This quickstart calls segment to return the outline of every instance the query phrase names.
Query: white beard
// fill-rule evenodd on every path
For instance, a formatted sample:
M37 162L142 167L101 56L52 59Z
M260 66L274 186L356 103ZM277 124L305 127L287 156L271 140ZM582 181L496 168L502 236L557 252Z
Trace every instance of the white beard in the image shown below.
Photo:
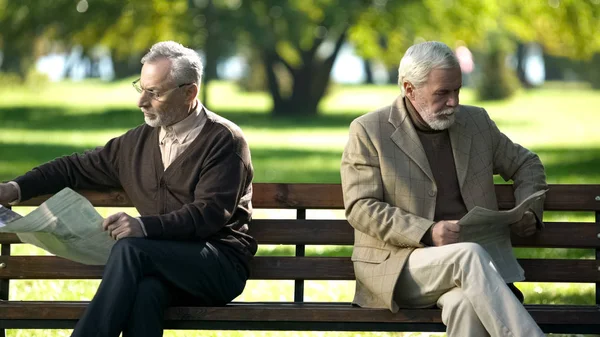
M145 123L151 127L157 127L161 126L161 121L160 117L157 117L153 119L147 116L144 116L144 119Z
M158 127L167 126L173 124L174 120L175 119L173 114L169 112L163 112L162 114L154 113L152 114L154 118L144 115L144 119L145 123L151 127Z
M448 108L434 114L425 111L422 116L425 122L434 130L443 130L447 129L454 124L455 120L455 114L458 109L452 108Z

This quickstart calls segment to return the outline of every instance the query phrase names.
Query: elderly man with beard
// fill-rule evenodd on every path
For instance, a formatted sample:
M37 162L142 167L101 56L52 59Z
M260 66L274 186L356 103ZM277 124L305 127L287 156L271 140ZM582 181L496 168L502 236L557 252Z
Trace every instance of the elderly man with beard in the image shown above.
M169 41L155 44L142 59L141 78L133 83L140 95L137 103L144 115L145 123L108 142L105 146L88 152L59 158L40 166L8 183L0 184L0 202L18 202L42 194L55 193L63 188L88 189L123 188L141 215L135 218L125 213L110 215L104 220L103 227L116 242L110 254L97 292L71 336L126 336L162 336L164 309L171 304L177 304L184 300L197 305L224 305L242 292L249 274L249 263L258 248L255 240L247 234L252 211L251 203L253 170L248 146L240 129L233 123L204 108L197 98L202 74L201 60L196 52L177 43Z
M422 308L436 305L442 309L442 320L447 327L448 336L543 336L542 332L522 305L522 294L510 282L523 280L523 274L511 280L503 280L486 251L476 243L458 243L460 228L457 221L475 206L498 209L492 175L499 174L506 180L512 180L516 201L520 202L535 192L546 188L544 169L537 155L514 143L502 134L483 108L459 105L459 93L462 84L460 64L449 47L439 42L425 42L410 47L400 62L398 82L402 93L393 104L362 116L351 122L349 138L342 159L341 174L346 217L355 230L355 243L352 258L357 281L354 303L362 307L383 308L396 312L401 308ZM522 236L533 235L541 226L543 198L524 215L523 219L511 226L512 231Z

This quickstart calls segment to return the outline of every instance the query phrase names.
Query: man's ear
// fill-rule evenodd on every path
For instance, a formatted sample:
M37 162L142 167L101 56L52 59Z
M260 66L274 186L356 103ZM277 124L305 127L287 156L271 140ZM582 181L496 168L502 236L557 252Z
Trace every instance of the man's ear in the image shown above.
M195 100L198 96L199 92L199 87L196 83L192 83L186 87L186 101L191 102Z
M410 82L406 81L404 83L403 81L403 86L405 94L406 97L410 98L414 98L414 87Z

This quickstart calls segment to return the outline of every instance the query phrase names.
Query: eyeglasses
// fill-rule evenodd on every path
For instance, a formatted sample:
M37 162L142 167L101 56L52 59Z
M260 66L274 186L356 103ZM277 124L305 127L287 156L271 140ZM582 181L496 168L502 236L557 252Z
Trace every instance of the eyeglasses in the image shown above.
M140 79L138 79L134 81L133 80L132 85L137 92L141 94L145 91L150 97L152 99L159 101L170 92L177 89L187 85L194 84L192 83L185 83L172 88L161 92L153 90L147 90L141 87Z

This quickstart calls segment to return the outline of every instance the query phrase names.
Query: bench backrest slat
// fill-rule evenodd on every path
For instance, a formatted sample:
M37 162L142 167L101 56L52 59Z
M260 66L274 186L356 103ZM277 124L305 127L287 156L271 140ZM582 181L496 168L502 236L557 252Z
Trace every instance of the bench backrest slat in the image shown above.
M257 208L298 209L343 209L343 204L341 186L337 184L292 184L254 183L253 207ZM545 204L545 210L566 211L600 211L600 202L596 201L596 196L600 196L600 185L568 185L550 185ZM131 207L131 202L122 191L101 192L91 191L81 191L96 207ZM514 201L512 185L495 185L499 209L507 209L514 206ZM21 203L25 206L37 206L50 196L43 196Z

